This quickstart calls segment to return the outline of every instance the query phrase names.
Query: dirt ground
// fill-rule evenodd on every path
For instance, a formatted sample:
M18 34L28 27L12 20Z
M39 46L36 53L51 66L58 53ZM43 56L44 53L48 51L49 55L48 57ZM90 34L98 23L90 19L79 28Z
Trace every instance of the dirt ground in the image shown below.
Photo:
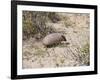
M63 34L66 38L67 41L62 42L61 44L53 47L47 48L42 44L42 40L37 40L33 37L34 38L29 38L28 40L24 40L22 45L23 51L22 61L23 61L22 65L23 69L32 68L43 68L58 67L62 67L79 66L88 66L90 62L89 61L89 50L88 53L86 49L90 47L86 47L88 46L90 42L90 33L89 26L90 28L89 18L89 14L78 14L64 13L60 13L57 15L62 16L62 19L56 23L47 23L47 25L54 27L57 31L63 33Z

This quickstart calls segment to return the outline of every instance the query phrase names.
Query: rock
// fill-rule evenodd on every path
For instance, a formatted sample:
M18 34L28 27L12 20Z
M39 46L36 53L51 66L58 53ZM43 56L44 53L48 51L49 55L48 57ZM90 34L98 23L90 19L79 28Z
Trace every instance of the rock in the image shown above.
M42 41L45 46L49 46L54 44L59 43L62 41L66 41L66 39L64 35L60 33L53 33L48 35L42 40L44 41Z

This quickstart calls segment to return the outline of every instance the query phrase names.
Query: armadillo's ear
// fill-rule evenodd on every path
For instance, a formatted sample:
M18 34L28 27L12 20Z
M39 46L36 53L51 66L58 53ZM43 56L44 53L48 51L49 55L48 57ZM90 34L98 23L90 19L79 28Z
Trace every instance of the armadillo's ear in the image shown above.
M62 34L61 38L62 37L65 42L66 40L65 35L64 37Z

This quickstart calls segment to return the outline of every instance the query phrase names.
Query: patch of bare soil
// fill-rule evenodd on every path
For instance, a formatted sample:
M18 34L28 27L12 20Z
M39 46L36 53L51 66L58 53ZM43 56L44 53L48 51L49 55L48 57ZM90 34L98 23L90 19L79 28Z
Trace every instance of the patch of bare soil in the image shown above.
M56 31L63 33L64 36L66 37L67 41L61 43L61 44L48 48L47 48L42 44L42 40L39 40L39 41L34 38L31 38L27 40L23 40L23 59L22 57L23 64L22 62L23 69L28 68L43 68L58 67L62 67L79 66L84 66L89 65L89 51L88 46L90 37L89 22L89 16L86 14L77 14L59 13L59 16L62 16L62 18L59 22L55 23L47 23L48 25L52 25L52 27L56 29Z

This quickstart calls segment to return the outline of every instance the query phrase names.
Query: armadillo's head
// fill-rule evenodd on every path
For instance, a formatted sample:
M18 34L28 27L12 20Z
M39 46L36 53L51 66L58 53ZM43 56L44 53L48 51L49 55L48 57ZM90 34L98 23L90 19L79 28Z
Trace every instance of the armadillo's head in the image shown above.
M63 41L67 41L65 37L65 36L62 35L62 37Z

